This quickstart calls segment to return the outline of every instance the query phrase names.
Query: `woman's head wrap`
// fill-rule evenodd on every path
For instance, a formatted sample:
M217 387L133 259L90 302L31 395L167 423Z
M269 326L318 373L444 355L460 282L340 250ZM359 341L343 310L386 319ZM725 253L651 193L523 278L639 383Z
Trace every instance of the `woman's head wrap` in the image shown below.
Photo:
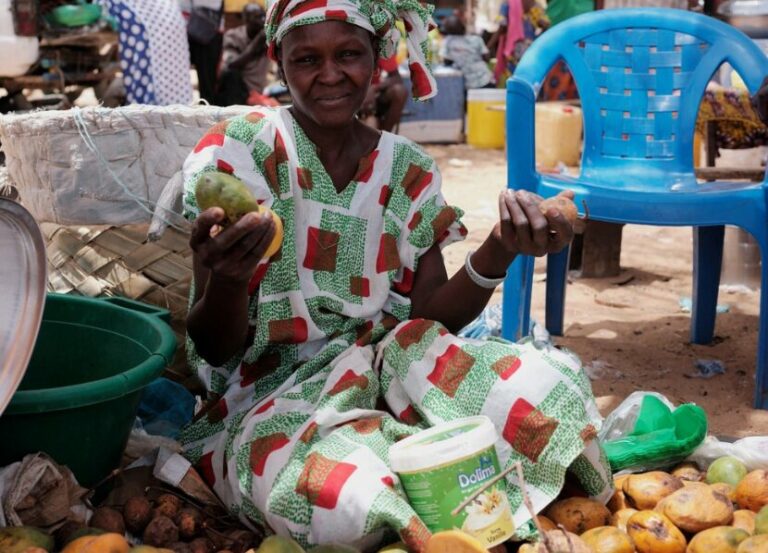
M396 25L397 20L402 20L405 30L408 59L414 97L423 100L433 97L438 91L427 61L432 7L415 0L275 0L269 7L265 26L269 55L275 61L277 48L287 33L298 26L333 20L346 22L363 28L378 37L380 48L379 55L383 58L388 58L396 54L401 34Z

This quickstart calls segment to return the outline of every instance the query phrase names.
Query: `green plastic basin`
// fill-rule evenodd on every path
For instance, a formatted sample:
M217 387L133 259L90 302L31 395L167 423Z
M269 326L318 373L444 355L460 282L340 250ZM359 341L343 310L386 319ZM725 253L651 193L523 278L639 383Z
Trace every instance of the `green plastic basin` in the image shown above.
M122 454L134 422L142 389L161 374L172 360L176 346L176 339L168 323L170 316L167 310L123 298L98 299L58 294L47 294L41 326L25 376L0 419L0 467L19 460L26 454L41 451L72 470L81 485L89 486L99 482L120 464Z

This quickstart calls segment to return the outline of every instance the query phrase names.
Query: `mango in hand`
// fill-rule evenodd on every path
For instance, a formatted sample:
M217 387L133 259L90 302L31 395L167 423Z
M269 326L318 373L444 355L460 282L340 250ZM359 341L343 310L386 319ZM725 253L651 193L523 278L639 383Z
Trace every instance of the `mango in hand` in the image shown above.
M553 208L557 210L568 220L571 225L575 223L578 217L578 212L575 203L570 199L565 196L558 195L546 199L539 203L538 206L541 212L546 215L546 213L549 209Z
M247 186L240 179L225 173L212 171L200 174L195 191L195 195L198 206L202 211L217 206L225 211L225 220L221 226L227 226L234 223L247 213L252 212L268 212L275 223L275 235L265 253L265 258L269 258L279 250L283 240L284 233L282 220L275 212L266 207L259 205Z

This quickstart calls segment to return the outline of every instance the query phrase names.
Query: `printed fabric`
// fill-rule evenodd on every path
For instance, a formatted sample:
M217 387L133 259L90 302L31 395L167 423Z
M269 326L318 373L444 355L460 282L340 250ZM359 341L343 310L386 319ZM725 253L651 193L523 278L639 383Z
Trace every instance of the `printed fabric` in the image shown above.
M358 26L376 35L379 39L379 57L386 59L396 54L401 34L396 23L402 21L405 34L413 97L422 101L437 95L437 87L428 62L430 40L428 33L434 26L431 19L432 5L413 0L276 0L269 6L265 27L270 57L276 61L279 44L288 32L299 26L334 20Z
M446 205L440 190L440 175L432 159L406 138L383 132L377 147L360 161L356 177L338 193L309 140L286 108L256 108L251 114L218 124L203 137L185 164L185 215L192 219L199 213L194 196L196 178L202 171L217 170L236 175L248 185L256 197L283 218L286 233L280 253L257 267L250 286L250 336L248 346L221 367L208 366L188 339L189 361L211 394L211 407L182 432L186 453L225 504L244 521L296 539L303 545L344 543L370 549L385 541L403 540L413 552L422 552L431 533L407 501L397 476L389 468L388 449L393 443L433 424L482 413L493 419L499 434L497 447L502 465L522 461L532 502L539 511L558 495L569 467L591 495L607 500L611 492L610 470L595 438L600 419L585 376L575 357L557 350L539 351L531 345L458 338L434 321L410 320L410 293L420 257L434 245L445 246L465 236L458 209ZM508 496L523 536L531 530L514 477L509 477Z
M190 61L185 22L176 0L99 0L118 24L119 52L122 73L128 103L157 105L190 104L193 99L193 89L190 74Z

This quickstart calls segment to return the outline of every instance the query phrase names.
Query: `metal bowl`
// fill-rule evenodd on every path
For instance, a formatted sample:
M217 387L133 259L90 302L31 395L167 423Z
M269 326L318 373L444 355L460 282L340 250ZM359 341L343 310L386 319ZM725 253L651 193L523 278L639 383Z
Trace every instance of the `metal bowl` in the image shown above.
M41 321L45 299L46 277L46 261L44 240L37 224L28 211L12 200L0 198L0 415L2 414L25 374L36 340Z

